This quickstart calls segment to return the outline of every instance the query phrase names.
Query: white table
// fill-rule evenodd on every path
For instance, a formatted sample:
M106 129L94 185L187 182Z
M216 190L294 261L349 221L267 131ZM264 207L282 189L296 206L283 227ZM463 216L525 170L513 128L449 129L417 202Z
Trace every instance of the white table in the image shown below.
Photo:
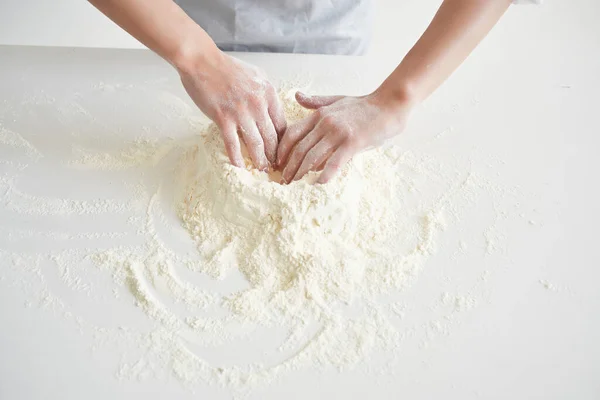
M457 261L447 252L458 238L444 235L440 252L432 258L407 297L419 311L413 319L428 321L432 312L426 305L443 290L469 291L487 269L492 274L481 287L477 307L462 314L448 333L431 338L421 336L405 342L393 379L378 379L357 369L342 373L305 370L258 390L252 399L348 398L409 399L453 398L468 399L595 399L600 397L600 298L598 291L600 258L597 249L600 192L598 185L600 130L597 95L600 91L600 59L590 51L575 50L568 41L545 42L534 48L526 42L500 47L506 54L501 60L491 45L503 45L493 38L458 73L416 112L409 128L398 142L409 149L431 145L432 154L442 160L473 151L504 163L493 163L499 184L521 187L520 200L508 199L503 205L521 210L503 223L505 253L488 255L481 246ZM0 144L0 175L18 175L17 187L30 195L94 201L101 198L126 199L129 182L155 183L162 173L159 165L132 172L104 172L70 169L65 161L73 158L73 146L117 148L138 135L184 137L194 133L174 115L192 108L171 68L149 52L21 47L0 47L0 126L24 137L44 155ZM230 398L226 390L200 386L193 394L175 381L119 381L114 377L121 354L117 348L93 352L94 338L60 307L36 303L36 283L20 279L28 275L0 264L0 360L0 399L95 399ZM95 216L40 216L12 213L0 207L0 249L16 252L37 252L111 245L136 240L124 218ZM343 57L248 54L239 57L263 67L275 81L311 81L314 88L352 94L372 89L393 65L393 58L383 62ZM47 284L71 311L108 326L124 321L143 326L146 320L123 291L119 301L96 302L62 285L55 271L48 269ZM462 233L484 244L483 231L493 212L484 208L465 218L467 224ZM30 233L35 230L81 234L78 240L65 241ZM85 234L98 231L127 233L93 239ZM110 279L98 274L98 287L111 288Z

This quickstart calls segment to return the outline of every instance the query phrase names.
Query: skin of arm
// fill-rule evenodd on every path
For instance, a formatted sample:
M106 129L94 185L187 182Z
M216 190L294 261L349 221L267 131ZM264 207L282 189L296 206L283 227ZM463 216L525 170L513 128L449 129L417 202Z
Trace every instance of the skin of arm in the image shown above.
M205 31L198 25L172 0L154 0L150 2L142 0L90 0L91 4L145 45L174 66L178 71L185 90L200 109L220 127L230 161L239 168L244 166L241 149L240 136L245 145L254 165L264 171L275 161L278 139L286 129L286 122L282 107L274 89L262 71L233 58L220 51Z
M326 183L355 154L367 148L381 144L385 140L402 132L413 109L449 77L486 35L509 7L511 0L445 0L422 36L387 79L371 94L359 97L341 96L307 96L301 93L296 94L297 101L304 107L316 110L313 114L288 128L280 141L277 154L277 165L283 169L283 182L289 182L299 179L309 171L323 169L317 182Z

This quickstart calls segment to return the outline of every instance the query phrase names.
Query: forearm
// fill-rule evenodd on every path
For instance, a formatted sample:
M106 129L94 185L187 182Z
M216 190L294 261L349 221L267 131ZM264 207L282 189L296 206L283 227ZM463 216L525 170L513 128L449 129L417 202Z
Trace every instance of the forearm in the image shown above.
M416 103L422 101L447 79L450 74L460 65L497 22L510 5L511 0L445 0L425 32L399 65L380 87L377 92L394 101L404 102L408 101Z
M188 68L188 64L199 58L209 58L219 52L216 45L204 30L198 25L176 4L171 0L154 0L150 2L142 0L89 0L93 5L130 34L170 63L180 70Z

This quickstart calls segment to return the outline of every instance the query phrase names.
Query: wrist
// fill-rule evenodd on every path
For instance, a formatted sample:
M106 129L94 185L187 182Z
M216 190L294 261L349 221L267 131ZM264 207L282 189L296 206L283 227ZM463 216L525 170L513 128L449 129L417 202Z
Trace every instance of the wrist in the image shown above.
M183 40L177 47L175 51L168 61L174 66L180 75L185 75L192 74L200 68L203 68L207 65L217 62L223 55L223 54L212 40L195 40Z
M393 111L401 109L413 108L419 101L416 92L412 86L406 83L391 82L387 79L369 96L382 107L388 109L393 112Z

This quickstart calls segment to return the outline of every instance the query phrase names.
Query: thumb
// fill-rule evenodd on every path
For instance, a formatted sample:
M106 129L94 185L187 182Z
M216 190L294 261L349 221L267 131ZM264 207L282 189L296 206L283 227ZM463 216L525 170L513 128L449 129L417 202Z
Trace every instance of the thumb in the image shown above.
M303 107L309 109L317 109L332 104L337 101L344 97L342 96L309 96L297 90L295 97L298 103Z

